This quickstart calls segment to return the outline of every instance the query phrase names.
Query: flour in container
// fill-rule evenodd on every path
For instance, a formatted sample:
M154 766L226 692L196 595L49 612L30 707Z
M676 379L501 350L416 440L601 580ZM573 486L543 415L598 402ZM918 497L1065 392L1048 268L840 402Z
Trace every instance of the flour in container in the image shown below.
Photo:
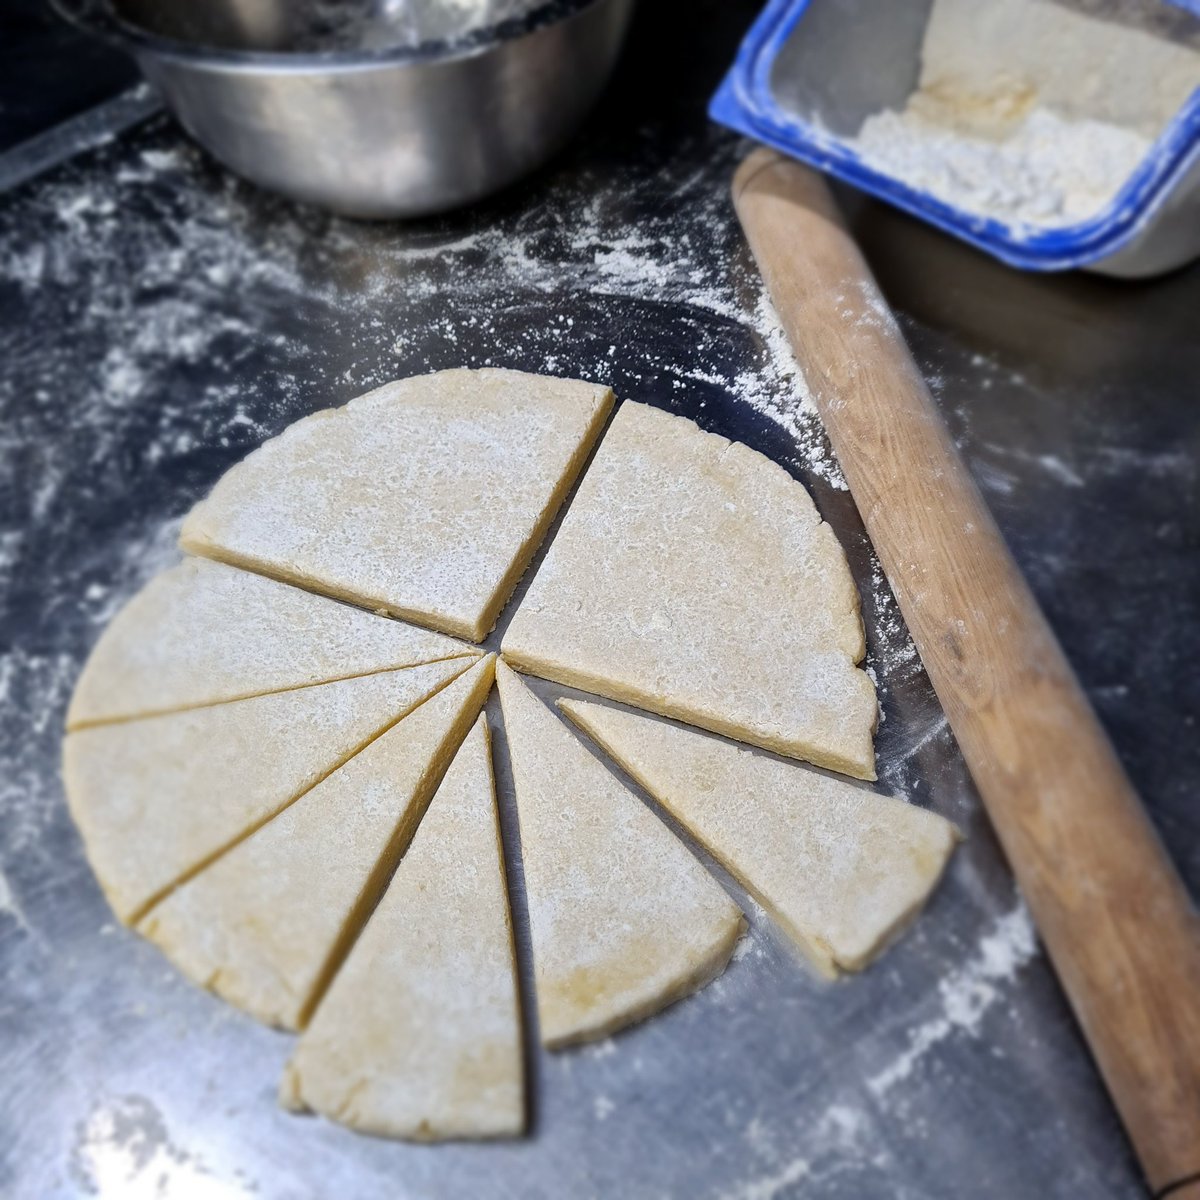
M1095 216L1109 206L1152 149L1154 141L1200 83L1200 22L1182 15L1165 22L1123 3L1066 4L1050 0L935 0L926 29L918 87L899 110L888 109L869 116L850 143L869 165L966 212L1035 228L1067 227Z

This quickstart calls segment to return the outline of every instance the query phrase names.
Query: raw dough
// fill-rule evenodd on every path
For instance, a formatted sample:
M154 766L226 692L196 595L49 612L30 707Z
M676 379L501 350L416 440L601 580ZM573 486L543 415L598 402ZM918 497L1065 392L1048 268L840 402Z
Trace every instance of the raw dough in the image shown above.
M271 817L342 764L378 734L471 665L460 659L360 677L131 722L92 727L67 734L64 745L64 778L71 813L82 834L89 861L113 909L121 920L130 924L168 890Z
M579 470L614 401L609 389L588 383L487 369L447 371L390 383L335 410L325 410L296 423L230 470L184 522L181 541L186 550L243 566L368 607L478 641L488 633Z
M377 901L413 833L445 768L477 715L492 685L494 660L490 655L420 706L281 813L153 907L137 926L190 978L263 1021L290 1029L301 1028Z
M455 758L385 896L315 1014L284 1073L279 1096L289 1108L312 1108L353 1128L370 1133L425 1140L519 1135L525 1127L521 1033L512 939L485 718L481 717Z
M745 925L739 910L680 841L501 663L497 676L514 777L529 914L541 1039L550 1048L601 1037L647 1016L703 986L723 970Z
M801 485L774 463L745 446L702 431L692 422L640 404L625 402L614 419L543 562L503 639L503 657L518 668L859 777L874 779L873 735L877 712L873 684L855 665L865 653L858 598L842 549Z
M201 706L378 671L477 653L474 647L437 633L374 615L258 575L205 559L190 558L152 579L115 617L97 643L76 686L67 717L67 729Z
M825 975L860 969L914 916L936 884L958 838L954 826L940 816L903 801L675 725L597 704L563 699L558 706L704 845L782 925Z

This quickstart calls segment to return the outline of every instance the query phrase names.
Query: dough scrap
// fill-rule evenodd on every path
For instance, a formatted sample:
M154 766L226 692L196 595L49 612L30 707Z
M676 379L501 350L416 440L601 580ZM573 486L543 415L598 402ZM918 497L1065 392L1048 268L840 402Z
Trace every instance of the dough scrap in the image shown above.
M540 1029L543 1043L551 1049L603 1036L643 1018L703 986L722 972L745 925L742 914L686 847L501 663L497 677L515 784L530 923Z
M444 770L484 703L493 679L494 658L487 657L433 696L279 814L153 907L137 926L186 976L264 1022L290 1029L300 1029L381 895Z
M599 704L562 699L558 706L709 850L777 920L825 976L861 969L913 918L936 885L959 837L956 828L941 816L903 801L657 719L639 716Z
M81 833L90 864L117 917L130 924L166 892L285 807L361 749L369 741L463 671L471 664L461 659L385 672L125 723L98 726L69 733L64 742L64 778L70 811Z
M297 1045L281 1081L280 1100L287 1108L311 1108L352 1128L369 1133L422 1140L516 1136L525 1128L522 1046L512 938L485 717L481 716L455 757L385 895Z
M692 421L627 401L614 418L539 569L505 634L503 658L517 668L858 777L873 779L876 698L870 678L855 665L865 654L858 596L837 537L819 516L805 488L762 454L699 429Z
M479 653L474 647L437 633L377 616L259 575L205 559L190 558L154 577L113 619L92 652L77 683L67 716L68 729L192 708L389 669Z
M478 642L489 632L583 463L613 403L612 392L598 385L495 369L446 371L392 382L337 409L317 413L290 426L230 470L185 520L180 543L187 549Z

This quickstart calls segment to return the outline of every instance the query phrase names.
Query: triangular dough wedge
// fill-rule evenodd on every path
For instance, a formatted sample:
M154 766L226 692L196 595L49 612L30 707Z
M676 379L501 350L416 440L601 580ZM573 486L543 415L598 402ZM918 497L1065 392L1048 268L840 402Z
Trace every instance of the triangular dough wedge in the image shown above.
M609 389L588 383L487 369L446 371L389 383L340 409L323 411L296 423L230 470L186 519L180 538L184 548L477 641L487 634L540 541L614 403Z
M281 1080L280 1101L292 1109L312 1109L362 1132L422 1140L515 1136L525 1125L521 1032L510 921L492 779L486 720L481 717L457 754L389 888L299 1042Z
M471 664L462 659L370 675L127 723L93 727L68 734L64 742L64 780L71 813L82 834L89 861L116 915L130 924L169 889L277 813Z
M558 706L712 853L783 927L824 974L861 969L917 913L939 879L958 837L955 827L940 816L901 800L764 756L692 730L596 704L563 699Z
M529 912L541 1039L551 1049L607 1035L702 987L722 971L745 924L739 910L680 841L501 663L497 675L514 777Z
M877 708L873 684L855 665L865 653L858 596L841 547L800 483L760 453L699 429L692 421L628 401L615 417L542 564L505 634L502 653L514 667L858 777L874 779L873 737Z
M301 1027L386 885L448 763L483 705L492 684L494 659L489 656L425 702L278 815L153 907L137 926L188 976L264 1022L291 1029Z
M258 575L205 559L190 558L153 578L110 623L90 656L77 685L67 715L67 728L176 711L390 669L479 653L474 647L437 633L378 616Z

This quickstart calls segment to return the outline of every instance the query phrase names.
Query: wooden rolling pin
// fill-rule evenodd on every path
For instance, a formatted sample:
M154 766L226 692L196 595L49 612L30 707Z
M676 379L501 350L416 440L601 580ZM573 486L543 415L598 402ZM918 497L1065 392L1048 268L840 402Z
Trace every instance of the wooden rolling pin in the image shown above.
M1079 684L964 465L866 264L818 174L771 151L758 149L743 162L732 185L737 212L870 537L1044 942L1156 1196L1200 1200L1200 927L1195 910Z

